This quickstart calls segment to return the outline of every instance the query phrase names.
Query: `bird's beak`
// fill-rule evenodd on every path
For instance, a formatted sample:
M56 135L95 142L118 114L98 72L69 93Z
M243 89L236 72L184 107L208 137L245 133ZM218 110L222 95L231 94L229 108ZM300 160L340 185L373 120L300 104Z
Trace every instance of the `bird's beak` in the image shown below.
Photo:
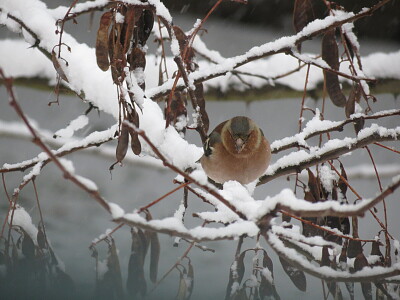
M244 146L244 142L243 139L239 138L238 137L235 141L235 146L238 153L239 153L243 150Z

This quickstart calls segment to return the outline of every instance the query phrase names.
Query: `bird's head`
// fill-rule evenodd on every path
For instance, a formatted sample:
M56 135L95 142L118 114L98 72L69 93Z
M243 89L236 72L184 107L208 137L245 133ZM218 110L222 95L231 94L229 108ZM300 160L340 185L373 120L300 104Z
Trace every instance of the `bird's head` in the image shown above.
M233 154L238 155L247 155L253 152L260 145L262 137L262 132L254 122L250 119L246 117L242 116L238 116L233 118L226 122L222 130L222 141L226 149Z

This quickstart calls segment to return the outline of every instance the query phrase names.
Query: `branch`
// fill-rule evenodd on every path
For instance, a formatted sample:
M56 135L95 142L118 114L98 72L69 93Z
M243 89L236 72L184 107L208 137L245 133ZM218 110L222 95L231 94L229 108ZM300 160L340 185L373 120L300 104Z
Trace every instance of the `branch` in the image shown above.
M14 109L18 115L23 121L26 125L31 133L33 137L33 142L43 149L51 159L62 172L65 178L71 181L79 187L84 190L88 193L104 208L111 213L112 209L108 202L101 197L98 191L93 189L85 184L81 178L74 175L69 171L67 169L53 153L45 144L41 139L32 126L23 112L16 99L12 86L12 79L6 78L1 69L0 70L0 76L4 81L6 88L10 98L10 104Z
M338 271L326 266L318 266L314 265L305 259L301 258L295 250L285 247L276 235L271 232L267 232L264 236L267 242L278 255L288 261L293 266L310 274L311 275L324 280L346 282L366 282L375 281L400 274L400 263L395 264L391 267L386 268L382 267L374 267L372 268L366 267L362 270L351 274L346 271Z
M374 207L386 197L393 193L396 189L400 187L400 176L397 176L390 185L377 196L370 200L363 200L355 204L341 204L336 201L328 201L316 203L311 203L307 201L298 199L295 200L296 202L301 201L305 201L299 205L291 201L286 202L282 197L277 200L275 206L271 203L270 205L276 209L283 210L292 214L304 217L316 217L331 216L340 217L363 216L365 212ZM271 209L269 207L268 214Z
M311 130L307 128L307 124L303 131L289 138L285 138L281 140L274 141L271 145L272 154L273 153L275 154L281 151L286 150L293 147L298 147L302 146L302 141L303 141L318 135L334 131L342 131L344 126L350 123L355 122L359 120L369 120L382 118L391 116L400 115L400 109L395 109L391 110L379 112L371 115L359 114L352 115L353 117L339 122L324 120L319 120L318 115L314 118L322 125L328 122L332 123L331 126L310 126ZM315 128L319 128L316 131ZM311 121L312 123L314 119Z
M227 59L209 72L205 72L202 70L194 72L188 77L196 84L213 78L224 75L229 72L252 61L265 57L280 53L290 53L293 45L298 44L317 36L331 29L347 23L353 22L363 17L368 16L391 0L382 0L370 8L362 10L359 14L348 13L341 16L329 16L321 20L315 20L307 26L301 31L295 35L281 38L279 40L273 41L251 49L242 55ZM170 91L172 83L168 81L159 87L148 90L146 94L149 98L156 99L168 95ZM176 86L176 90L182 90L186 87L181 80Z
M342 140L332 140L328 142L322 147L310 154L302 150L294 152L280 159L273 165L268 168L267 173L268 174L261 176L257 185L264 184L276 178L294 173L298 173L302 170L329 160L331 160L360 148L364 147L372 143L384 141L392 141L400 138L400 127L393 129L388 129L380 127L373 128L377 126L371 126L360 131L357 138L352 139L346 138ZM294 157L292 156L301 154L294 164L290 159ZM382 131L390 130L382 135ZM336 142L339 146L334 145Z

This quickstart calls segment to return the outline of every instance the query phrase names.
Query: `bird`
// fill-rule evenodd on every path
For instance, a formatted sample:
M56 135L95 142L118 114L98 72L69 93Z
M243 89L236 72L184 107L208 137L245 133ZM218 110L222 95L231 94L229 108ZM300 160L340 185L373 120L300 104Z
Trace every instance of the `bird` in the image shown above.
M233 180L237 181L242 184L247 184L254 181L264 174L269 165L271 157L271 150L270 145L263 132L252 119L244 116L236 116L219 124L209 135L204 144L204 153L200 160L201 165L207 176L216 183L222 184L228 181Z

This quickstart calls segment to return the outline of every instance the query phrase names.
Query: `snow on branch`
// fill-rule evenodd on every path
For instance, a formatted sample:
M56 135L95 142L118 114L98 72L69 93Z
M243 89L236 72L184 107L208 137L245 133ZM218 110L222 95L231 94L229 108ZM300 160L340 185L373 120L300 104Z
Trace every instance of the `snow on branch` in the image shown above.
M269 167L265 175L261 176L259 180L258 185L266 183L278 177L295 173L320 163L337 158L344 154L349 153L355 150L366 146L375 142L395 140L399 139L400 135L400 127L390 129L379 126L376 124L372 124L371 126L360 131L356 138L351 138L347 137L341 140L337 139L330 140L320 148L311 148L309 154L304 150L295 151L281 158L275 163ZM341 126L337 124L334 126Z

